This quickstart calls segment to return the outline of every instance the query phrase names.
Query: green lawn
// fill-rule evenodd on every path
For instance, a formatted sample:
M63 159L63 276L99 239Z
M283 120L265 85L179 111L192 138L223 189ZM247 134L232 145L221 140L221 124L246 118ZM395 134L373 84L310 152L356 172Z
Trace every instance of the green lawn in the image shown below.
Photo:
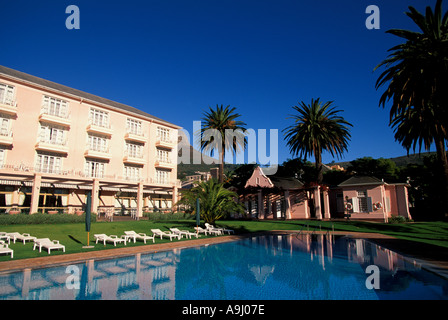
M343 231L372 232L387 234L402 239L427 243L448 249L448 222L426 222L412 223L390 224L348 221L297 221L244 221L230 220L228 221L218 221L216 226L224 226L235 230L237 234L274 230L320 230L324 231L328 230ZM66 253L76 253L85 251L109 249L114 248L112 244L97 244L94 249L82 249L87 243L87 234L83 223L74 224L47 224L25 225L6 225L0 226L0 231L28 233L39 238L47 238L58 240L66 247ZM94 244L94 234L99 233L122 236L126 230L130 230L151 234L150 228L156 228L167 231L171 227L176 227L193 231L195 222L191 220L171 221L154 221L142 220L140 221L104 222L92 223L90 235L90 244ZM32 251L33 244L28 242L24 245L20 241L15 244L11 243L10 248L14 249L14 259L20 259L44 256L48 256L47 252ZM156 243L170 242L166 237L162 240L156 237ZM132 246L143 245L142 241L135 243L127 243L127 247ZM0 261L6 261L11 260L9 256L1 255ZM52 251L51 255L62 254L62 251ZM124 247L124 244L117 244L117 247Z

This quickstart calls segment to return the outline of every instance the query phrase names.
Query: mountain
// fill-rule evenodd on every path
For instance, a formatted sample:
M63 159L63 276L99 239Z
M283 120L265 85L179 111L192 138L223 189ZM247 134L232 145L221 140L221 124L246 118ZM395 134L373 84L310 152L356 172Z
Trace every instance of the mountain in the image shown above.
M423 159L427 156L437 154L434 152L424 152L422 153L411 154L408 156L402 156L391 158L388 159L392 160L397 166L397 167L409 165L407 164L423 164ZM347 161L343 162L334 162L327 164L329 166L338 165L346 169L350 166L350 161Z

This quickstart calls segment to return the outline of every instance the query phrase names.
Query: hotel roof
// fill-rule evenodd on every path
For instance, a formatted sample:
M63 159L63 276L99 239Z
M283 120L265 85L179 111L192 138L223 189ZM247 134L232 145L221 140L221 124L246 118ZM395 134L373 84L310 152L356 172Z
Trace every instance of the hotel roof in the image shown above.
M122 111L146 118L150 120L154 120L163 124L176 128L180 128L180 127L145 112L133 107L101 97L79 90L47 80L19 71L0 65L0 75L13 80L20 80L42 88L49 89L53 91L57 91L64 94L77 97L87 102L91 101L97 104L103 105L112 109L117 109L118 111Z

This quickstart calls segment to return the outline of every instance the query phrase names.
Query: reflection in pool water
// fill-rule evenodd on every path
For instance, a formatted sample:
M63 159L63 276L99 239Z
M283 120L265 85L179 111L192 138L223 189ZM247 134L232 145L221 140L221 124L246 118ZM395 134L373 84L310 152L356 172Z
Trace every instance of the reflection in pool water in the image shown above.
M85 300L98 299L107 300L144 299L148 300L199 299L254 300L289 299L448 299L448 281L419 267L410 261L389 250L381 248L365 240L331 236L303 234L299 236L291 235L272 235L247 238L233 242L147 254L139 254L123 258L107 260L90 260L70 267L79 271L79 289L67 285L67 280L76 275L63 266L4 274L0 275L0 299L37 299L41 300L56 299ZM368 276L365 269L371 264L380 267L380 289L367 289L365 284Z

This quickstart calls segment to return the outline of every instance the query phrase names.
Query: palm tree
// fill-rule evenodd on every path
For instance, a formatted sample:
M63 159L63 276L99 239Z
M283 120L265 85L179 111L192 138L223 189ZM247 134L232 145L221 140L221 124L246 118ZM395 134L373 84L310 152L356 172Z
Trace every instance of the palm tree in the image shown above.
M200 139L201 150L209 152L213 156L214 152L218 150L219 156L220 169L219 172L219 182L224 183L224 160L226 151L232 150L235 153L245 149L247 144L245 124L244 122L235 120L241 116L240 114L234 112L236 108L229 105L225 107L223 105L219 106L217 105L215 109L209 108L209 112L205 112L203 120L204 124L201 129Z
M385 107L386 102L392 101L390 112L390 126L394 128L395 138L408 150L418 147L420 152L423 146L427 151L435 143L440 170L440 175L443 179L440 189L444 192L444 199L448 199L448 164L445 146L448 130L448 11L442 17L442 1L438 0L434 11L427 6L425 16L412 7L406 13L419 28L421 32L393 29L386 32L404 39L405 42L391 48L387 59L380 63L375 69L382 67L386 68L377 79L376 90L387 84L387 88L382 95L379 102L380 106ZM444 213L448 213L448 201L442 207Z
M236 193L224 188L223 184L219 183L216 179L211 179L205 182L201 182L193 188L184 192L182 197L178 204L182 205L186 205L195 210L196 199L199 197L201 218L206 222L213 224L217 220L222 217L233 212L244 213L244 207L235 200L239 197Z
M339 157L346 150L351 136L348 127L353 125L338 115L341 111L332 106L333 100L322 104L319 97L317 100L311 99L311 103L307 105L302 101L299 105L292 108L298 113L289 117L294 119L294 124L284 129L285 133L285 138L292 154L306 157L314 155L317 174L317 183L321 184L323 179L322 162L322 151L328 151L334 157L335 155Z

